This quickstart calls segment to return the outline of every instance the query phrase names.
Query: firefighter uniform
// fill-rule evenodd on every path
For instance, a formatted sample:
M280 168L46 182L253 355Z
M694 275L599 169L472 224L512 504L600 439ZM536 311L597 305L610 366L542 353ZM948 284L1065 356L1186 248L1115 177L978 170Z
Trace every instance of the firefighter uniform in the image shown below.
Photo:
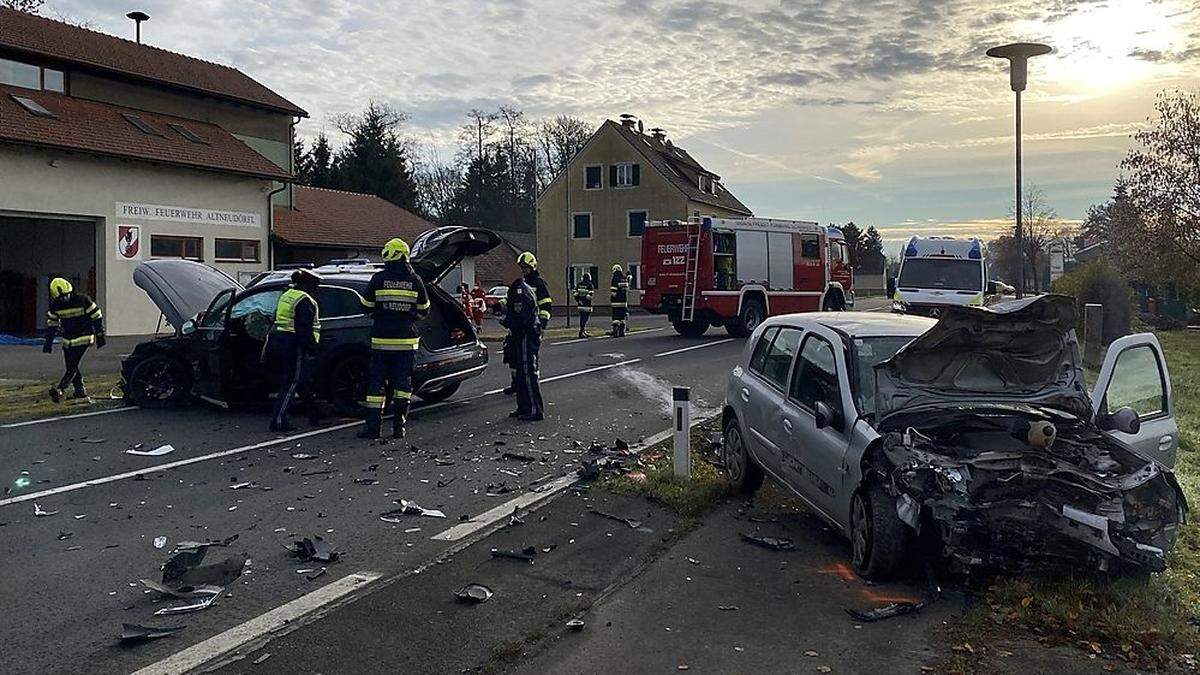
M314 403L309 395L308 360L316 352L320 342L320 319L318 302L315 298L321 277L307 270L297 270L291 277L292 284L279 298L275 314L275 322L266 346L266 356L281 378L269 429L275 433L294 430L288 419L288 410L294 397L298 397L307 403L310 421L315 425L318 421Z
M612 337L621 337L625 336L628 313L628 280L620 264L614 264L612 268L612 276L610 288L610 302L612 314Z
M583 338L587 337L586 330L586 326L592 314L593 306L594 285L589 274L584 274L581 280L577 285L575 289L575 297L577 305L580 325L579 338Z
M65 369L64 374L56 386L50 389L49 395L56 403L62 400L64 391L68 384L73 385L72 399L86 398L87 394L80 368L81 361L88 348L94 343L98 349L106 344L101 310L91 298L83 293L74 291L70 282L62 278L54 278L50 284L50 301L47 313L47 327L43 349L44 353L51 353L54 339L61 332Z
M544 281L537 271L537 258L531 252L523 252L517 261L524 275L511 284L506 295L505 312L503 324L509 331L511 357L516 368L516 376L514 384L518 407L512 416L524 421L536 421L544 419L544 408L539 381L539 359L541 335L550 318L551 297Z
M365 404L368 410L365 429L358 436L364 438L379 438L384 409L388 406L389 392L393 401L393 437L402 438L406 431L405 426L413 392L412 375L420 340L417 323L429 313L430 302L425 285L408 262L409 247L402 239L389 240L383 249L384 268L371 278L363 302L372 317L370 374Z

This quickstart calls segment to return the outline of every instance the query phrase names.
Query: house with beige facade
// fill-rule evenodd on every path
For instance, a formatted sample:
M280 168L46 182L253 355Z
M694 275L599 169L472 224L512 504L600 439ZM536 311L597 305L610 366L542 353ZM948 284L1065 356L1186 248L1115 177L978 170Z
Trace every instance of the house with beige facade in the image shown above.
M637 289L642 286L640 264L642 231L647 221L704 217L741 218L752 216L751 211L728 190L719 177L670 140L662 129L650 129L648 134L641 123L631 115L622 115L620 122L605 121L569 163L536 200L537 254L542 275L546 279L556 306L565 306L569 300L567 291L586 271L597 281L596 306L608 305L611 265L619 262L630 275L631 305L638 301Z

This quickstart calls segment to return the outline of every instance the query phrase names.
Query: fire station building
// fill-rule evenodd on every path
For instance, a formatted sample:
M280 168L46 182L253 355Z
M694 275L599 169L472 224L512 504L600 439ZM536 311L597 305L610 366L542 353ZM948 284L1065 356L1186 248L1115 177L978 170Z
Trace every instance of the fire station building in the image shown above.
M0 333L31 334L44 327L48 280L59 275L93 296L103 309L110 335L155 333L159 312L131 280L137 262L151 258L185 258L204 262L242 279L268 268L274 206L291 207L293 125L306 112L236 69L26 13L0 8Z

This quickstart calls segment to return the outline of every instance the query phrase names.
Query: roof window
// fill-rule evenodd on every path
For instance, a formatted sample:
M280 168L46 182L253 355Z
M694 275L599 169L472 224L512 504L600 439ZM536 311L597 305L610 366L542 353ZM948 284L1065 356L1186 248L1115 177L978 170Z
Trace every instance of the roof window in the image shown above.
M191 142L197 144L208 145L208 143L186 127L182 125L173 123L168 123L168 126L182 137Z
M16 95L9 95L13 100L31 114L38 117L51 118L57 118L57 116L37 102L29 98Z
M140 117L136 115L126 113L122 113L122 116L132 125L140 131L148 135L157 136L163 136L163 134Z

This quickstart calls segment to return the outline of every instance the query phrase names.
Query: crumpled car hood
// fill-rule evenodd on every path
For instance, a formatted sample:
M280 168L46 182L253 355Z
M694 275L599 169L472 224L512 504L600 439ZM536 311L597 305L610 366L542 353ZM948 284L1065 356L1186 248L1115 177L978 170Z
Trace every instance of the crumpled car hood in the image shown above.
M980 402L1017 402L1059 409L1086 420L1091 418L1091 404L1084 382L1076 337L1073 299L1066 296L1046 295L989 307L949 307L934 326L876 367L876 415L881 420L900 410L926 404Z
M206 309L217 294L231 288L240 290L241 286L235 280L219 270L194 261L171 259L143 261L133 271L133 282L143 289L160 310L165 318L177 331L181 330L184 323Z

